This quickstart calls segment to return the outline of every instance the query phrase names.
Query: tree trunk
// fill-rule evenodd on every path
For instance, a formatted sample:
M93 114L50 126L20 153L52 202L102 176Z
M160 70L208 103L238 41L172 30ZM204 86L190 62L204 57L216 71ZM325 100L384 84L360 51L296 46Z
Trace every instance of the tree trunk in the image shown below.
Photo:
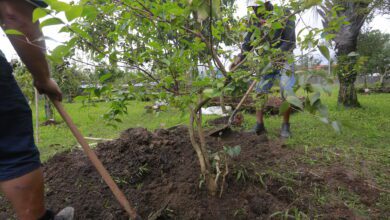
M383 88L385 87L385 80L387 77L387 73L385 73L381 75L380 78L380 87Z
M356 79L356 75L355 77L354 75L355 80L344 80L339 77L340 83L340 88L338 96L338 105L342 105L345 107L360 107L360 103L359 103L357 98L357 94L354 83Z
M367 79L367 74L365 74L364 77L364 88L368 88Z
M44 96L45 98L44 97L45 103L45 116L46 120L54 119L53 118L53 109L51 104L49 100L46 96Z
M352 57L345 55L340 54L338 57L338 62L337 73L340 87L338 97L338 105L350 108L353 107L360 107L360 103L358 102L357 93L354 85L357 78L357 73L354 67L356 63L356 57Z
M223 91L220 97L220 104L222 111L223 114L227 114L228 112L225 105L224 96Z

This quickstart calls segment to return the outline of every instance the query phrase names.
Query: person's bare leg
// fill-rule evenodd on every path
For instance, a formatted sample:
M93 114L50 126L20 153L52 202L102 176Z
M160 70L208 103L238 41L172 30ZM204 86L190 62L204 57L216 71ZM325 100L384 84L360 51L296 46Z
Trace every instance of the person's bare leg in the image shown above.
M289 119L290 121L290 115L292 110L291 107L286 110L286 111L283 115L283 121L280 134L282 138L287 138L291 137L290 126Z
M256 124L253 130L258 135L260 135L266 133L266 130L264 124L264 113L265 105L267 101L268 97L267 94L259 94L258 99L259 97L259 103L257 103L256 114Z
M259 109L257 109L256 112L256 121L258 124L262 124L264 123L263 108Z
M284 113L283 116L283 123L289 123L290 116L292 109L290 106Z
M44 205L44 186L43 173L41 168L40 168L21 177L13 179L8 181L0 182L0 187L9 201L10 201L17 215L18 219L23 220L36 220L44 216L46 211Z

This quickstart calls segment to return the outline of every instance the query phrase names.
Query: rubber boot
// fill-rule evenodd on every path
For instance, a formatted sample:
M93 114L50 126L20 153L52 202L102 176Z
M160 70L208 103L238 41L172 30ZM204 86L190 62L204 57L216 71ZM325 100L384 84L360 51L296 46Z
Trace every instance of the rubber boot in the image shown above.
M265 128L264 123L256 123L255 127L253 128L253 132L254 132L258 135L265 134L267 132Z
M74 218L74 208L72 207L67 207L65 208L58 213L54 218L54 220L73 220Z
M282 125L280 134L282 138L287 138L291 137L290 127L290 123L283 123Z

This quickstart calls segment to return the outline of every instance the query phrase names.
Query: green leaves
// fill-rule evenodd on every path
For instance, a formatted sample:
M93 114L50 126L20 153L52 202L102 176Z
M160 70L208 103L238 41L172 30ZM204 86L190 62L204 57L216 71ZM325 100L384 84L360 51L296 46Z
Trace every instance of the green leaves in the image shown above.
M229 155L229 156L233 158L234 157L238 156L241 152L241 148L240 146L230 147L226 147L224 146L223 148L225 153Z
M102 75L99 79L99 81L103 83L112 77L112 74L110 73L109 73Z
M49 57L49 58L55 62L60 63L64 62L63 61L63 57L64 57L70 53L70 49L72 49L66 45L61 45L59 46L58 46L54 49Z
M282 29L283 27L283 25L279 22L273 22L271 26L273 28L271 29L277 30L278 29Z
M320 98L320 95L322 95L318 92L315 93L311 96L310 96L309 100L310 98L310 105L314 105L316 101L317 102Z
M66 18L67 16L68 21L71 21L81 16L83 12L83 7L81 6L73 6L71 7L67 10L65 12Z
M64 24L64 23L61 19L57 18L50 18L48 19L47 19L41 22L40 25L41 28L48 26L55 25Z
M66 11L70 9L71 7L72 6L64 2L56 0L45 0L45 1L53 10L60 11Z
M92 37L86 32L78 27L79 26L73 25L71 27L71 31L72 31L76 34L85 39L89 41L89 42L92 41Z
M45 17L48 13L47 14L46 9L41 8L37 7L39 8L34 9L33 13L32 20L33 23L37 22L40 18Z
M302 102L298 97L294 96L288 96L286 99L287 102L301 109L303 109L303 104Z
M6 33L4 34L11 35L23 35L21 36L25 35L21 32L15 29L8 29L4 31Z
M221 92L215 89L211 88L208 88L203 90L203 94L207 97L214 98L212 97L217 97L221 95Z
M329 61L330 59L330 54L329 50L326 46L322 45L319 45L318 48L323 56Z
M208 1L200 0L192 0L194 1L189 1L189 3L192 7L195 12L196 12L199 23L207 19L210 15L210 10L214 18L218 18L220 16L221 12L221 0L212 0ZM210 4L211 1L211 6Z
M280 105L279 110L279 114L283 114L289 109L290 105L290 103L286 101L285 101Z

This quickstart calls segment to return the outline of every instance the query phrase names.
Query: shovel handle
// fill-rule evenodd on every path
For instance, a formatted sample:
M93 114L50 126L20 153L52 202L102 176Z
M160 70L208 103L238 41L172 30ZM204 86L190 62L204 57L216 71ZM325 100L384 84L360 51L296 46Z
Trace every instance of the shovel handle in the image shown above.
M141 219L137 214L136 210L130 205L130 203L114 181L107 170L102 163L98 158L94 151L92 150L87 142L76 126L73 122L71 118L66 111L60 101L52 99L51 100L59 113L70 129L74 136L82 147L85 153L103 179L109 187L112 192L117 200L122 206L132 219L136 220Z
M229 118L229 125L231 124L235 116L239 110L241 106L247 98L250 93L253 89L257 82L255 79L251 84L246 92L242 98L239 103L236 107L233 112Z

